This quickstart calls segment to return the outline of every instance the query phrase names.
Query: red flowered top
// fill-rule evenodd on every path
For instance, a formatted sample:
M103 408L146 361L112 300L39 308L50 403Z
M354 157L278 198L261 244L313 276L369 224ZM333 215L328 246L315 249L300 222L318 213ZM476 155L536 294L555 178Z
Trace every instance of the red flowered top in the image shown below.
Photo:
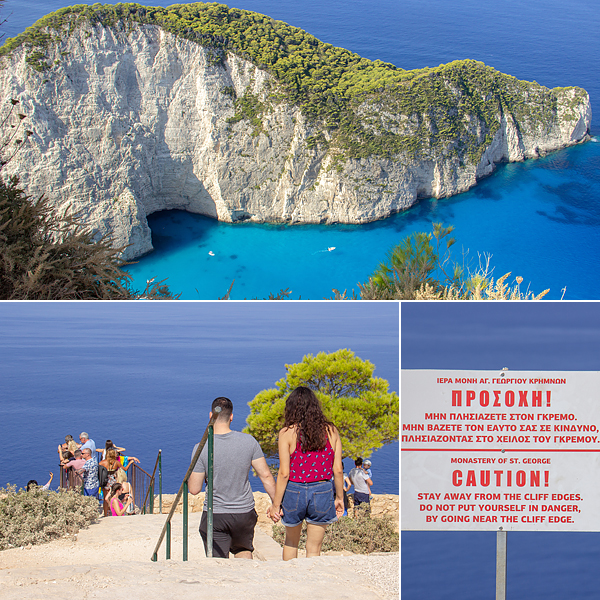
M296 448L290 457L290 473L289 480L293 482L300 482L305 483L331 479L333 474L334 451L328 438L324 449L317 451L302 452L301 445L298 439Z

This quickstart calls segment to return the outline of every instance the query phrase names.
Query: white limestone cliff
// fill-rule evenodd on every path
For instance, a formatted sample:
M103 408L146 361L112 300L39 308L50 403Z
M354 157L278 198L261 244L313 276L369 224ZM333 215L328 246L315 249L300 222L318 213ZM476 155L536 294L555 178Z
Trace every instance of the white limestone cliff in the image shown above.
M295 106L271 102L262 117L261 131L246 120L228 124L235 111L229 88L241 97L247 89L264 101L274 81L268 73L230 53L222 65L211 65L209 50L150 25L137 25L126 28L87 25L47 50L51 70L37 73L26 61L26 48L20 47L0 62L0 84L3 106L16 97L34 135L5 168L5 174L17 173L29 195L46 195L59 209L76 213L100 236L109 232L117 246L129 245L123 256L129 260L152 250L151 235L145 216L163 209L182 209L230 222L363 223L380 219L410 207L421 197L443 197L463 192L494 170L494 163L535 157L585 139L592 118L589 99L580 101L569 88L559 97L558 119L542 130L515 123L511 115L501 116L501 126L477 164L463 164L456 155L437 151L417 159L402 154L390 159L375 158L348 160L337 169L326 152L306 145L314 130Z

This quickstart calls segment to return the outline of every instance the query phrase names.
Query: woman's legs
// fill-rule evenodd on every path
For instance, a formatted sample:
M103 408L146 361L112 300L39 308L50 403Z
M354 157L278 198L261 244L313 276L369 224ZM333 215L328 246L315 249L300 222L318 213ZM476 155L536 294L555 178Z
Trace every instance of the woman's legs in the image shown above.
M102 488L103 492L103 513L104 517L108 516L110 512L109 503L108 505L107 499L110 492L110 488L106 487L108 488Z
M319 556L321 552L321 548L327 524L315 524L307 523L306 557L309 558L315 556Z
M302 522L296 526L292 527L285 526L286 533L283 551L283 560L285 561L297 558L298 552L298 548L302 527Z

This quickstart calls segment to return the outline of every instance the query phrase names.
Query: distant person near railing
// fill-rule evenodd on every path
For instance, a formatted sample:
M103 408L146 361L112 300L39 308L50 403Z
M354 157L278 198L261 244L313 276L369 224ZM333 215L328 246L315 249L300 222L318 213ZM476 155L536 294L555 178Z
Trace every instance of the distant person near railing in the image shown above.
M65 443L58 445L58 453L61 460L65 457L65 453L67 454L67 458L74 455L75 451L79 449L79 447L70 434L65 437Z
M60 480L60 487L72 490L81 489L83 482L82 477L78 474L78 470L82 469L85 463L81 450L77 449L74 453L74 455L69 458L70 452L66 451L63 454L64 457L61 461L60 465L61 469Z
M127 467L122 466L115 448L111 448L106 451L106 458L99 463L99 467L104 467L106 470L106 483L101 486L103 491L103 508L104 516L107 516L109 508L108 497L114 484L123 482L123 477L121 474L121 470L124 474L135 462L132 460L128 461Z
M352 469L349 474L349 478L354 486L354 516L356 518L361 507L365 509L368 515L370 512L370 501L371 487L373 483L367 472L363 467L363 460L359 456L355 461L355 468ZM370 467L370 461L367 461Z
M82 468L85 463L81 450L76 450L72 458L63 458L60 464L65 470L72 469L76 471Z
M83 449L89 448L92 452L92 456L94 456L96 452L96 445L94 440L90 439L87 432L82 432L79 437L81 444L78 444L80 450L85 450Z
M213 557L228 558L230 552L237 558L252 559L254 530L257 520L253 493L249 481L249 471L252 466L260 478L267 493L273 499L275 491L275 482L259 444L251 435L231 430L230 426L233 418L233 406L230 400L221 396L213 401L210 414L211 419L216 406L222 409L214 424L214 466L213 487L214 493L213 516ZM208 450L205 446L188 481L190 493L197 494L201 491L208 468ZM204 510L201 518L200 531L207 553L207 503L205 499ZM197 443L192 452L192 458L198 445Z
M85 462L82 468L77 471L78 474L83 477L84 485L84 495L98 498L98 494L100 486L98 476L98 464L95 458L92 454L92 451L88 446L82 450L82 455Z
M123 453L126 448L117 446L110 440L106 440L105 447L103 448L97 448L96 451L97 453L101 454L101 459L105 461L107 451L111 449L115 449L119 453Z
M280 463L275 497L266 514L275 522L280 520L286 529L282 560L290 560L297 557L303 520L307 523L306 557L320 556L326 526L344 514L342 447L338 429L324 417L318 398L311 389L301 386L291 392L286 401L283 429L279 432L278 445Z

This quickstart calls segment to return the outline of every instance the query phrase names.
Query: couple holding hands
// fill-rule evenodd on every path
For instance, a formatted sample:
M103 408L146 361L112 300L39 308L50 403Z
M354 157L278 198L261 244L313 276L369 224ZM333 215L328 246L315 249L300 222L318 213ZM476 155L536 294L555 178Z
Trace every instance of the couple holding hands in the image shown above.
M257 519L253 496L248 478L249 469L253 466L272 502L266 513L275 523L280 521L286 529L282 559L289 560L297 557L303 520L307 523L306 557L319 556L326 527L344 513L342 448L339 434L335 426L325 418L318 399L311 389L301 386L292 391L286 401L284 424L278 436L279 470L276 483L270 471L258 442L250 435L231 430L230 425L233 418L232 402L226 398L218 398L213 402L212 411L217 405L222 408L214 425L213 529L213 556L227 558L230 552L237 558L252 558L254 529ZM201 491L207 469L207 450L205 446L189 479L189 491L194 494ZM206 499L200 526L200 532L206 548Z

